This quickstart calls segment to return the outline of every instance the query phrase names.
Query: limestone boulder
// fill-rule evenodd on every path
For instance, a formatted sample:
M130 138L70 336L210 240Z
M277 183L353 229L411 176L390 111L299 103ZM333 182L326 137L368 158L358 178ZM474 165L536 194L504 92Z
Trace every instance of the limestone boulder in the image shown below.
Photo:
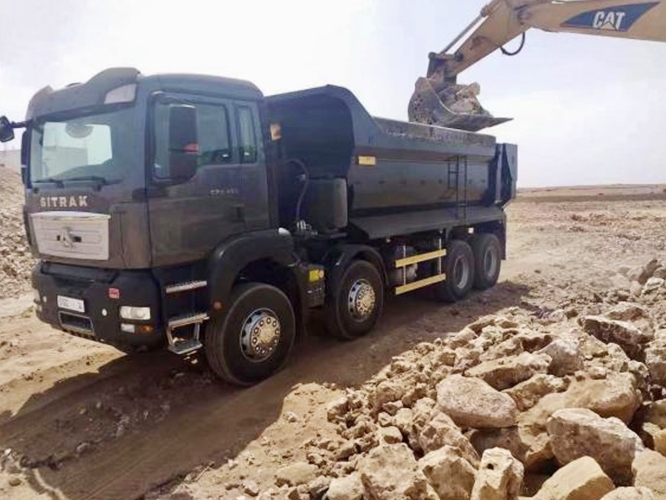
M636 487L621 487L609 493L602 498L602 500L656 500L652 490L642 487L634 488Z
M661 399L663 400L653 401L647 405L647 410L646 414L645 421L656 425L661 428L666 428L666 399Z
M381 445L371 450L359 463L358 468L367 498L379 500L437 500L437 496L421 471L412 452L403 442L399 444Z
M644 307L638 304L629 302L619 302L604 315L608 318L613 320L626 321L649 320L650 316L649 311Z
M418 461L418 465L430 484L441 499L454 500L469 500L476 476L476 468L462 456L459 449L449 446L445 446L427 454Z
M510 428L477 430L470 435L470 442L480 456L487 450L494 448L502 448L507 450L522 463L526 471L538 470L553 457L548 434L544 431L535 431L529 426L518 426Z
M371 395L371 404L378 412L384 404L400 400L404 394L404 385L392 380L388 380L378 383Z
M515 403L511 397L496 390L480 379L455 375L451 375L437 385L437 403L439 408L453 419L455 423L463 427L482 428L495 428L510 427L515 425L518 411Z
M666 280L662 278L654 277L650 277L646 282L641 292L641 296L649 295L657 291L662 288L666 285Z
M653 332L646 330L642 330L630 322L609 319L602 316L587 316L583 318L582 327L586 332L604 342L618 344L630 357L634 357L640 352L641 346L653 339Z
M528 429L532 435L538 436L540 432L546 432L546 423L551 415L559 410L567 408L588 408L603 417L616 417L626 423L631 421L642 400L640 393L634 386L634 379L632 375L627 373L610 373L606 379L597 380L586 378L575 380L571 383L566 391L548 394L541 398L536 405L518 416L518 425Z
M652 382L663 387L666 387L666 342L662 342L656 343L656 342L645 350L645 364L649 371Z
M418 436L418 443L420 448L425 454L441 448L446 445L456 448L465 459L476 467L478 466L479 458L473 446L451 419L443 413L439 413L429 422L423 427Z
M634 480L634 486L639 487L645 487L651 489L655 495L656 500L666 500L666 456L651 450L646 450L636 456L632 464L632 469Z
M648 435L649 435L652 441L652 448L656 451L666 456L666 429L663 429L654 424L650 423L644 423L642 427L643 431Z
M334 423L339 423L344 421L347 413L349 410L349 401L347 396L342 396L334 400L329 403L326 408L328 421Z
M399 428L392 426L388 426L386 427L380 427L378 430L378 434L377 438L380 443L384 443L389 444L399 443L403 441L403 436Z
M546 480L532 500L599 500L615 489L614 484L597 463L591 457L581 457L556 471L550 479Z
M558 410L547 422L547 431L550 438L551 448L559 463L565 465L582 457L588 456L593 458L613 481L621 485L629 485L633 482L631 469L632 463L637 454L645 450L644 446L638 435L631 431L622 421L613 417L605 419L590 410L578 408Z
M359 473L355 472L350 475L345 477L332 479L326 494L326 500L363 500L364 492L363 484Z
M551 361L548 372L553 375L560 377L573 374L584 368L584 358L578 342L572 339L556 339L547 346L538 352L538 354L544 354L550 357Z
M546 354L533 354L528 352L524 352L518 355L484 362L466 371L466 376L480 378L493 388L499 390L507 389L527 380L538 373L546 374L551 362L551 358Z
M480 467L475 480L470 500L516 500L521 490L524 473L523 465L511 455L510 451L500 448L494 448L485 451L481 459Z
M314 465L304 462L295 462L295 463L288 465L277 470L276 475L276 482L277 486L281 486L285 485L290 486L296 486L306 484L315 479L318 468Z
M634 376L629 373L608 373L604 379L596 379L586 378L572 382L564 395L563 408L588 408L603 417L616 417L626 423L630 423L643 398L637 389Z
M563 392L568 387L568 383L564 379L545 374L537 374L531 378L511 388L504 391L504 393L510 396L514 401L520 411L526 411L536 405L541 398L548 394L556 392Z
M626 275L629 280L637 282L642 285L646 283L648 279L652 277L654 273L660 266L660 262L656 259L651 259L648 263L643 266L637 266L628 270Z

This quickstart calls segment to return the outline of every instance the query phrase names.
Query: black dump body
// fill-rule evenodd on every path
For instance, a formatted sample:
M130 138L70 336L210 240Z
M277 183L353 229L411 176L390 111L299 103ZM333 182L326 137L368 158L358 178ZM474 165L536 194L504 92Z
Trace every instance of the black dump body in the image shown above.
M267 97L270 121L280 123L282 156L286 159L296 158L306 164L310 179L344 178L347 184L349 225L367 238L375 239L504 219L502 207L515 196L516 172L516 147L512 145L498 145L492 136L420 124L403 122L372 117L350 91L339 87L326 87ZM298 190L286 174L278 180L281 193L292 200Z

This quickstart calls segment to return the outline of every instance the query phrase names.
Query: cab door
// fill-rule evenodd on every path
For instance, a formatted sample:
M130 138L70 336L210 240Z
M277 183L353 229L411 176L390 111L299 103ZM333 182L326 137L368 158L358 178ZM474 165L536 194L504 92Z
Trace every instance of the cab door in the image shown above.
M261 167L264 156L256 140L254 152L244 157L244 151L252 151L251 141L241 147L240 125L237 116L237 104L229 100L173 93L160 95L151 106L150 148L148 202L151 238L152 266L162 266L195 261L204 258L221 242L230 237L268 224L265 166ZM257 107L255 103L243 103L251 111Z
M240 188L244 202L243 214L247 230L261 230L269 227L269 202L266 159L262 146L260 122L256 103L237 101L234 104L234 111L237 147L237 152L241 166L240 173Z

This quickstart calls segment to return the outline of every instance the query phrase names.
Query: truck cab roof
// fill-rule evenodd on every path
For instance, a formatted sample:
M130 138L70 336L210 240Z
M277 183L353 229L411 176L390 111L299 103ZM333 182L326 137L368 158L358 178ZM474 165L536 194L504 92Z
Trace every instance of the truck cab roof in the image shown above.
M94 108L105 104L108 94L116 89L134 84L138 85L137 91L149 93L156 91L183 91L219 95L235 99L258 100L264 98L261 92L252 82L224 77L192 74L164 74L144 76L135 68L109 68L97 74L84 83L75 83L56 90L49 86L44 87L35 94L29 103L26 119L70 111Z

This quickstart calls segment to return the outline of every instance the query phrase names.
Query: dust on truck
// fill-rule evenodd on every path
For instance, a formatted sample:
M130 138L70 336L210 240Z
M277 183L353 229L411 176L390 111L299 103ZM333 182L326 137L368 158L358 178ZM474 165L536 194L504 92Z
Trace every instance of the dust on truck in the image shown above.
M319 319L331 335L350 340L370 332L380 316L386 297L428 287L435 298L450 303L464 298L472 288L487 289L496 283L506 251L506 219L503 207L516 195L516 146L496 143L493 136L420 124L373 118L348 89L331 86L266 97L252 83L219 77L178 74L144 76L134 69L113 67L85 82L54 91L48 86L32 98L24 123L0 119L0 137L9 140L15 128L26 127L22 140L25 192L25 223L30 245L38 261L32 274L37 318L61 330L130 352L163 346L180 355L190 355L202 349L214 373L236 384L254 384L281 368L311 319Z

